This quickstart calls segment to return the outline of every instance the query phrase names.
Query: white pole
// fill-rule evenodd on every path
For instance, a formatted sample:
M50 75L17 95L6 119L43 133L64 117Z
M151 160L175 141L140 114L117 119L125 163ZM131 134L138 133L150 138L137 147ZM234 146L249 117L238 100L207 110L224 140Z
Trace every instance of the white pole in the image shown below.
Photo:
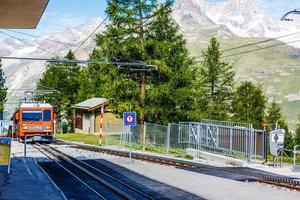
M8 170L8 174L10 174L10 170L11 158L11 152L12 144L12 140L11 138L10 144L9 157Z
M56 138L56 119L54 119L53 123L54 125L53 130L54 128L53 132L54 131L53 135L54 133L54 138Z
M129 141L129 149L130 147L129 153L130 163L132 163L132 154L131 141L131 134L132 136L131 131L131 126L128 126Z
M100 121L100 128L99 141L99 145L102 145L102 141L103 131L103 124L104 110L104 102L102 106L101 106Z

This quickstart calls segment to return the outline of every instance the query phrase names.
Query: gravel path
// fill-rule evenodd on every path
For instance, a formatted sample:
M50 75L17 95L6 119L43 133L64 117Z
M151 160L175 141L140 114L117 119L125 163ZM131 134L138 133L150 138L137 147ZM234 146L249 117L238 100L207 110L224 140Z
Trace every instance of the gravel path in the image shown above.
M192 193L205 199L234 199L238 200L249 199L263 199L261 200L270 199L278 200L285 199L300 199L300 192L292 191L287 189L274 187L269 185L236 181L210 175L207 175L191 171L180 169L174 167L159 165L138 160L134 160L131 164L128 158L126 158L94 152L66 147L61 145L56 148L65 152L70 155L83 159L100 159L98 162L104 163L120 173L134 180L137 179L132 172L135 172L143 176L180 189L189 193ZM161 188L153 188L157 191Z

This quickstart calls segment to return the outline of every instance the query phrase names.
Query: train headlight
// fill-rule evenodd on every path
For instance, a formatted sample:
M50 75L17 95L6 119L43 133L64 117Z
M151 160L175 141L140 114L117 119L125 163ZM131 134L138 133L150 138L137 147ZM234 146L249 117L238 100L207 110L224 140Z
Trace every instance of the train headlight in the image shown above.
M50 130L51 128L52 127L48 126L47 125L46 130Z
M27 126L23 126L23 130L28 130L28 127Z

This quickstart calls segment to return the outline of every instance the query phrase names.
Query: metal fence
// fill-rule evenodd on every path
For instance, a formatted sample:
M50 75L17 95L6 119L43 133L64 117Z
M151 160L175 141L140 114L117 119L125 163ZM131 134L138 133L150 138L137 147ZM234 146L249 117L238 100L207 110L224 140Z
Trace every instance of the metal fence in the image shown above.
M188 142L189 148L194 149L198 151L206 151L215 153L223 155L246 159L250 160L253 158L265 158L266 154L266 134L263 130L259 130L253 129L251 124L238 123L228 122L221 122L209 120L204 120L201 122L181 122L180 125L180 138L182 138L181 142Z
M0 120L0 136L11 136L13 131L13 121L7 120Z
M178 124L170 124L167 126L147 123L143 126L139 125L132 127L124 127L121 125L109 124L105 124L105 145L108 146L129 147L129 141L134 149L144 150L152 152L172 154L176 156L186 156L187 150L190 149L197 152L197 157L201 157L201 152L208 152L224 156L229 156L250 161L254 158L262 158L266 156L266 133L262 130L253 129L251 124L236 123L230 122L223 122L208 120L204 120L200 122L182 122ZM141 138L144 134L145 138Z

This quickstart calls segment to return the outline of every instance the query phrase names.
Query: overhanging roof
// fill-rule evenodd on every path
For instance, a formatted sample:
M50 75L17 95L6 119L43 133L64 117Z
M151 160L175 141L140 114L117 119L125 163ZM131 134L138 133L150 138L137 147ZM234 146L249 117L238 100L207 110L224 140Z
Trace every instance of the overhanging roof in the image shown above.
M3 29L35 29L48 3L48 0L0 0L0 28Z
M109 101L105 98L92 98L87 100L74 105L75 106L71 106L74 108L84 110L90 111L100 108L102 105L107 103Z

